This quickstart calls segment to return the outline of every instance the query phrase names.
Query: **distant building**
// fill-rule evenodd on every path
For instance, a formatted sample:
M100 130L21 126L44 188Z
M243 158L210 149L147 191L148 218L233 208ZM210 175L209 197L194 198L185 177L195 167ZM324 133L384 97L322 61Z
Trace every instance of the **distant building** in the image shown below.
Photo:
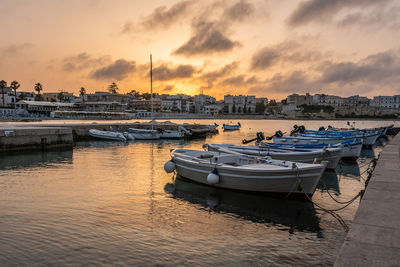
M204 106L203 107L203 112L201 112L208 115L212 115L215 116L219 114L222 109L222 107L218 105L206 105Z
M47 92L42 94L43 101L54 102L63 102L68 103L73 102L74 98L75 98L73 94L74 93L64 92Z
M0 106L8 107L13 106L16 101L14 93L11 87L6 87L5 86L4 91L0 91Z
M236 96L232 95L225 95L224 98L224 112L229 114L234 113L232 114L239 113L239 114L246 113L255 113L256 100L256 96L250 96L240 95Z
M141 99L133 99L131 102L131 107L135 109L136 110L142 110L151 111L151 100ZM153 108L154 112L157 112L161 111L162 107L162 100L158 98L153 98Z
M35 101L21 100L16 103L17 109L24 110L25 110L30 113L35 114L39 114L50 115L51 111L61 110L68 111L76 109L73 103L57 103L45 101Z
M374 107L387 108L400 108L400 95L395 95L393 96L375 96L371 102L371 104L370 105Z
M160 97L162 102L161 109L164 112L179 112L190 113L194 113L194 104L191 97L187 95L181 94L177 94L179 95L162 95L158 97Z
M216 103L216 99L214 97L202 94L198 95L195 95L194 97L194 101L195 113L206 113L205 109L204 111L204 106L214 104Z
M307 105L312 105L313 103L313 96L312 96L308 93L305 95L294 94L287 96L286 102L287 100L287 105L294 105L299 106L304 104Z

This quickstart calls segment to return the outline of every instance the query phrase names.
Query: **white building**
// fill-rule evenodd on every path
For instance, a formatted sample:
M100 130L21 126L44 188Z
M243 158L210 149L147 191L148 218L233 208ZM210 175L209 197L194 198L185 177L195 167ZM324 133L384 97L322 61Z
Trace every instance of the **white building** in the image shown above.
M230 95L225 95L224 98L224 112L227 113L254 113L255 111L256 101L256 97L254 96L250 96L240 95L236 96Z
M15 96L13 91L10 87L6 87L5 86L4 91L0 91L0 106L8 107L13 106L16 101Z
M194 104L190 97L186 95L180 94L177 95L162 95L161 98L161 110L164 112L178 112L193 113L194 111Z
M203 106L204 115L205 114L211 115L215 116L219 114L219 113L222 109L222 107L218 105L207 105Z
M375 96L371 102L371 104L370 105L374 107L387 108L400 108L400 95L396 95L394 96Z
M195 113L206 113L204 109L204 106L207 105L215 104L216 103L216 99L214 97L202 94L198 95L195 95L194 98Z

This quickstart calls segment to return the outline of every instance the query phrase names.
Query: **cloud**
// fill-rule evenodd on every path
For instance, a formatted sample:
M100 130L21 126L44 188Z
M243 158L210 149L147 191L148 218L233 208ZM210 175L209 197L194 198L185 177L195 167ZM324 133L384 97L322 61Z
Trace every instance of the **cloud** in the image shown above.
M124 59L121 59L117 60L113 63L105 67L97 69L89 74L89 77L95 79L105 79L122 80L124 79L135 70L136 64L134 61L128 61Z
M256 70L262 70L267 68L271 66L278 60L280 56L279 51L275 51L277 50L271 48L265 47L254 54L251 61L251 69Z
M172 54L176 55L180 55L188 57L212 54L226 52L233 50L234 47L240 46L240 42L231 40L223 34L223 29L219 28L219 24L217 22L197 21L193 26L193 30L194 32L191 38L185 43L173 52Z
M257 77L253 76L249 78L245 78L247 77L243 74L242 74L234 76L230 77L229 77L220 82L220 85L224 86L243 87L248 87L252 85L252 84L256 84L260 83L259 79Z
M358 26L365 30L371 30L371 27L379 28L379 30L383 27L392 29L397 30L400 26L400 8L397 6L388 6L390 7L382 6L378 6L370 10L355 11L351 13L347 14L342 18L338 20L337 24L341 27Z
M151 14L146 16L139 21L138 25L132 22L127 22L123 27L121 33L127 33L136 31L138 29L145 30L149 30L164 29L168 28L175 23L180 21L181 19L189 14L189 8L197 1L191 0L187 0L185 1L181 1L173 5L169 8L162 6L155 8Z
M202 82L206 82L208 87L206 88L212 88L214 83L214 82L231 74L238 68L239 63L237 62L232 62L228 64L219 69L204 73L197 78Z
M84 52L76 55L70 56L65 57L62 61L61 66L62 64L62 70L69 72L78 71L89 68L97 67L103 65L107 64L111 62L111 56L108 55L104 56L94 57Z
M399 72L400 74L400 54L393 51L386 51L381 53L370 55L364 59L358 62L344 62L330 63L323 71L321 77L321 81L328 83L351 84L359 82L374 83L372 84L378 85L382 82L381 86L385 86L385 84L390 84L394 85L400 81Z
M8 46L1 48L0 51L2 51L2 54L8 56L17 55L25 51L34 47L35 46L31 43L25 42L27 43L17 44L12 44Z
M321 52L316 41L317 37L307 36L302 36L295 39L289 39L277 44L277 45L262 48L256 52L252 57L250 64L250 70L264 70L270 68L275 65L279 63L283 65L288 65L288 67L292 67L294 63L298 64L303 63L309 64L310 63L318 62L322 59L330 56L330 52Z
M178 78L182 79L183 78L188 78L192 77L196 70L192 65L180 65L174 68L169 66L165 64L162 64L161 66L154 68L153 69L153 76L155 80L162 80L160 81L172 80Z
M229 21L242 21L250 16L254 11L254 6L250 3L244 0L239 1L224 11L224 18Z
M161 90L161 92L168 93L166 92L171 92L175 89L173 85L168 85L164 86Z
M389 2L386 0L381 1L371 0L310 0L301 2L289 17L287 22L290 27L295 27L315 21L321 21L328 20L338 14L340 10L357 7L360 8L364 8L371 5L381 5Z

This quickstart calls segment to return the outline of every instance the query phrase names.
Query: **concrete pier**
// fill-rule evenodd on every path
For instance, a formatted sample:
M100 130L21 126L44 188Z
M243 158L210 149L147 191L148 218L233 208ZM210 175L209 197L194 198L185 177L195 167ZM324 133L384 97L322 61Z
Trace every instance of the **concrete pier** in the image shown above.
M94 138L89 135L89 129L95 129L108 131L111 127L115 129L126 129L130 128L151 129L152 127L151 123L147 122L143 123L138 122L120 123L69 123L67 124L56 122L43 124L37 123L30 123L22 124L0 125L0 152L18 150L47 148L72 146L74 141L89 139ZM200 136L204 136L208 134L218 133L218 130L212 129L200 124L182 124L185 128L192 131L192 139ZM177 130L179 125L172 123L157 123L153 125L154 129L171 130Z
M381 154L354 219L350 230L335 262L335 266L400 266L400 134L397 134L384 148Z
M21 150L32 149L45 149L59 147L72 147L73 141L72 129L67 127L0 127L0 152Z

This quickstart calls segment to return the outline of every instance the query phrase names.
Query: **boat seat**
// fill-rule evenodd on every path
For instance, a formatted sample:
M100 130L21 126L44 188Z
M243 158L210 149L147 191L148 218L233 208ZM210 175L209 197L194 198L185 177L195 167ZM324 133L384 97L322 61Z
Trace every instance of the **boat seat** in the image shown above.
M219 156L215 156L213 160L213 162L217 163L228 164L236 164L238 160L238 156L234 155L223 155Z

